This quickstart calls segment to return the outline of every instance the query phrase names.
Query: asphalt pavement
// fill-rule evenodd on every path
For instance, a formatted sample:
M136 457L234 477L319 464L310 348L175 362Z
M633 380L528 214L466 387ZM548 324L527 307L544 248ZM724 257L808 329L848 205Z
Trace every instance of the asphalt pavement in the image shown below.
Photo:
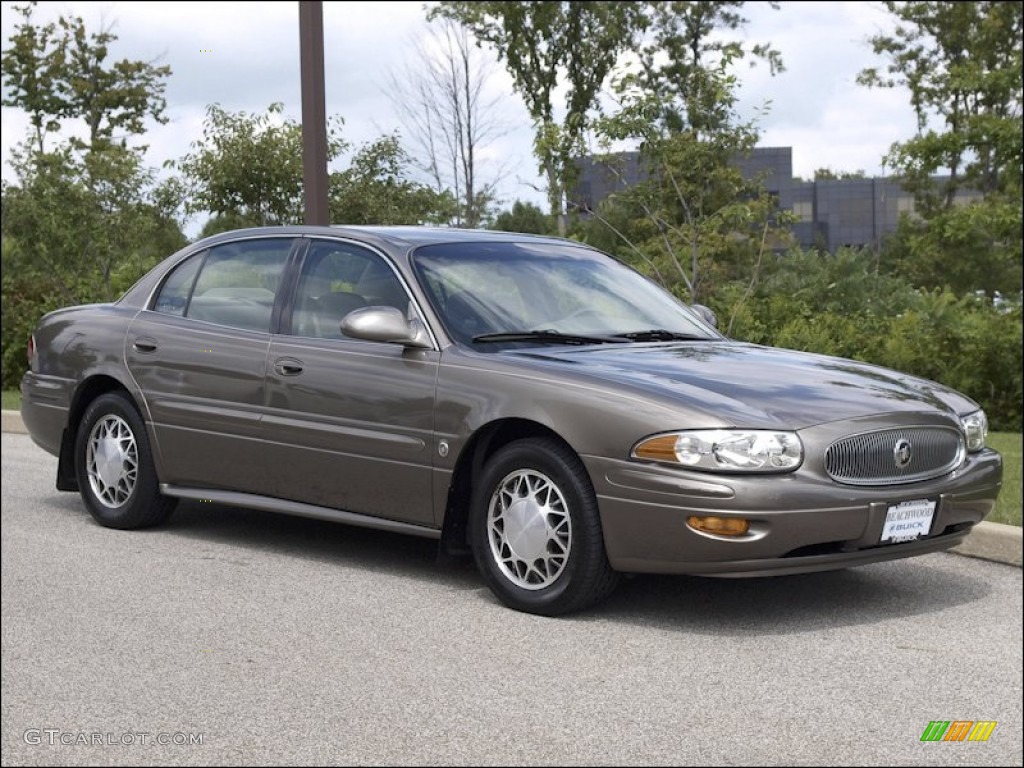
M609 601L583 614L555 620L517 613L496 603L469 562L438 561L434 541L210 504L184 503L164 527L125 533L96 526L76 495L54 490L55 461L20 434L2 435L2 761L4 765L328 765L1022 765L1022 569L945 553L823 574L751 580L640 576L625 581ZM988 741L920 741L935 720L995 721Z

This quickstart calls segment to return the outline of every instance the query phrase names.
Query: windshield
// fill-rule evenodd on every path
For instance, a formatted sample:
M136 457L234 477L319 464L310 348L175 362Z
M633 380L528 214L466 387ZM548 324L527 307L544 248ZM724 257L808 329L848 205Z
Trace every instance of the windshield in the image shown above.
M582 246L526 242L483 242L423 246L414 253L414 265L419 281L449 334L458 342L480 348L487 344L595 343L637 341L668 341L678 339L720 339L721 335L664 290L630 268L599 252Z

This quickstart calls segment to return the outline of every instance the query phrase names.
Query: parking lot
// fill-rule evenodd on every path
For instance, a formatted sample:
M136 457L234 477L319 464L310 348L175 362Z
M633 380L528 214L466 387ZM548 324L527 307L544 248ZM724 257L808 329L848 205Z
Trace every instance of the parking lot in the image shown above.
M1020 568L943 553L832 573L763 580L721 580L644 576L626 579L609 601L584 614L554 620L510 611L496 602L468 561L438 561L435 542L212 504L184 503L164 527L140 532L109 531L93 523L77 495L54 491L55 460L22 435L2 434L2 756L4 765L147 764L479 764L1020 765L1022 761L1022 573ZM986 742L920 742L923 731L934 720L997 721Z

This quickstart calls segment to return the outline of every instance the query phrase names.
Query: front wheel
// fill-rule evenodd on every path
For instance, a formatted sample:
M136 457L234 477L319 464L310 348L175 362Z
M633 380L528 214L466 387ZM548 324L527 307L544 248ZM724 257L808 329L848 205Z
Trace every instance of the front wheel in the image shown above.
M576 454L558 441L545 438L529 438L504 446L489 460L476 487L470 537L477 565L494 594L509 607L526 612L551 616L580 610L604 599L615 587L618 576L607 561L595 495L585 469Z
M173 510L176 500L160 493L144 423L133 403L123 394L112 392L97 397L86 409L78 428L75 447L75 465L79 489L88 509L96 521L108 528L131 529L154 525L164 520Z

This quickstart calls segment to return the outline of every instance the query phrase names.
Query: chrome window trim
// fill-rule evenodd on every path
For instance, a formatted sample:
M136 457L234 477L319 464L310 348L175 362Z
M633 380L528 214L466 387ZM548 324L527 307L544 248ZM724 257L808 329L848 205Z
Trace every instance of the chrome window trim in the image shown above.
M407 281L388 254L375 245L356 239L328 233L296 233L291 234L249 235L205 246L190 251L170 265L149 294L141 311L159 314L153 307L157 296L171 274L182 264L189 259L215 247L253 240L288 239L292 241L305 240L311 245L315 240L336 241L361 247L380 257L387 266L398 279L414 307L420 321L426 329L431 342L431 351L439 352L441 348L438 338L420 302ZM250 329L244 329L176 315L182 319L203 323L208 326L261 333ZM322 339L322 341L347 341L344 339ZM290 334L286 335L295 338L308 338ZM268 336L287 334L273 334L267 331ZM362 340L349 339L354 342ZM363 341L360 343L376 343ZM301 264L299 268L301 278Z

